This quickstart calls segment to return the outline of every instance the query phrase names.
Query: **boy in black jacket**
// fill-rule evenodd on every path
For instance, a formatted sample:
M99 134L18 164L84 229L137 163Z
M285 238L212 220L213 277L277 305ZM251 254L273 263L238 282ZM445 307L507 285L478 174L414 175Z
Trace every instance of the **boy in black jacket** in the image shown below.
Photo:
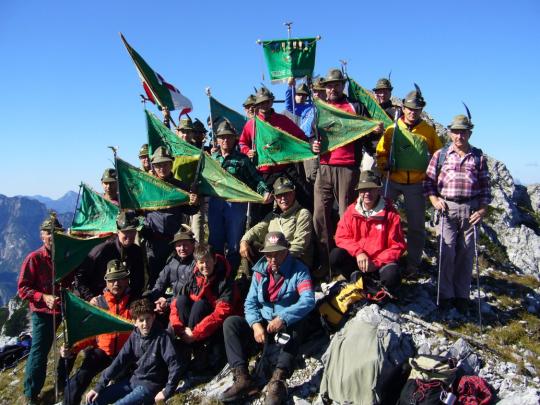
M86 400L88 404L101 405L113 403L121 399L123 404L153 404L167 399L173 395L181 376L178 362L171 338L155 321L154 307L148 299L142 299L132 303L130 307L132 318L135 322L136 329L131 335L112 364L104 371L98 383L94 389L87 393ZM109 386L107 384L129 366L136 363L137 367L130 379L125 379Z

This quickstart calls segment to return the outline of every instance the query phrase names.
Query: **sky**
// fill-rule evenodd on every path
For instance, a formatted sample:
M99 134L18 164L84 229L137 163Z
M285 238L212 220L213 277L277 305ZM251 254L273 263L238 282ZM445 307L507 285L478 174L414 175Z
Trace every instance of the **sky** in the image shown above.
M210 86L214 98L239 111L247 95L263 82L281 99L286 86L269 84L261 47L255 43L257 39L283 39L288 35L283 22L292 21L292 37L322 36L317 46L315 73L325 75L329 68L339 66L339 60L346 60L350 77L369 89L391 70L395 96L402 98L418 82L427 102L426 111L442 124L449 125L454 115L463 113L462 100L469 106L475 126L471 143L507 165L515 179L524 184L540 182L539 131L540 82L538 76L540 61L540 2L534 0L498 1L400 1L368 2L343 0L339 2L173 1L147 2L128 0L79 2L59 0L1 0L0 5L0 71L3 93L0 99L0 132L5 154L0 167L0 194L11 196L39 194L57 198L83 181L100 190L99 180L104 169L111 166L112 156L108 145L118 146L120 157L137 165L138 148L146 141L145 119L140 98L142 87L132 62L119 37L121 31L130 44L155 70L193 101L194 109L191 116L203 119L208 115L208 99L203 90ZM151 104L148 110L158 112Z

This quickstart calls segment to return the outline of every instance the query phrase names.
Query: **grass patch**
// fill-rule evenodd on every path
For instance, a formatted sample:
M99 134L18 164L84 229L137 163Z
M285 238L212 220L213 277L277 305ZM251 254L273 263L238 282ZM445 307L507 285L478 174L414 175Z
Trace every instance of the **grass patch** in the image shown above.
M482 252L483 259L493 265L511 266L511 265L506 249L502 246L495 243L484 233L480 233L478 240L479 244L485 247L486 252Z

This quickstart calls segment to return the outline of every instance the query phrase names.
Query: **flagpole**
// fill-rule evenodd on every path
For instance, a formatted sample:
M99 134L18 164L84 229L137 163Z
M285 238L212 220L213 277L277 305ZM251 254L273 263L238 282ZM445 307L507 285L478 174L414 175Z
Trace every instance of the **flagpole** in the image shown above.
M291 97L292 105L292 114L294 118L295 116L295 109L296 105L295 98L295 86L291 85L291 91L292 99ZM288 40L287 46L291 47L290 38L291 40L291 27L293 23L294 22L285 22L284 25L287 26Z
M113 152L114 160L114 164L116 173L117 181L117 187L118 201L120 212L122 209L121 199L120 192L120 177L118 172L117 157L117 151L119 147L117 146L108 146Z
M52 288L51 292L53 299L52 313L53 321L52 329L53 339L53 357L55 397L55 403L58 402L58 380L57 365L58 361L57 357L56 330L56 316L55 307L56 303L55 290L55 278L56 280L55 261L54 259L55 255L55 251L54 232L56 220L56 214L52 211L50 215L51 223L50 227L51 243L51 253L52 261L51 259L52 273Z
M211 89L210 87L206 87L205 92L208 97L209 103L209 108L210 114L209 112L210 118L210 124L212 132L212 145L214 149L216 146L216 128L214 128L214 121L212 113L211 102Z
M79 186L78 194L77 197L74 212L71 223L71 226L73 226L73 223L76 215L79 202L81 194L81 190L82 190L83 183L81 182Z

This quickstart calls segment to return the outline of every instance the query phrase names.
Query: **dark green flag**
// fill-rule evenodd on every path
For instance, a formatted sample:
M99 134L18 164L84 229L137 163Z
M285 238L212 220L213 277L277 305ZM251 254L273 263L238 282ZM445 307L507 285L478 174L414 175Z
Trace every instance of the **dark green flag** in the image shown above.
M331 151L354 141L362 137L367 135L375 129L379 122L346 112L316 98L315 103L317 110L317 131L321 141L321 153Z
M67 345L72 346L78 342L87 339L95 337L102 334L116 332L129 332L134 329L134 325L128 320L119 316L114 315L104 310L94 306L66 290L63 290L63 301L65 308L65 318L67 333Z
M201 155L200 150L179 138L172 131L165 127L157 117L146 110L146 114L149 137L149 144L153 150L160 146L166 146L175 158L173 165L173 172L176 178L181 180L189 185L193 182L197 166L197 162ZM230 202L253 202L258 203L262 202L262 196L255 192L245 184L223 169L219 163L206 153L201 154L204 159L198 191L202 195L218 197L222 198Z
M53 257L55 273L55 281L57 282L69 274L80 265L94 247L108 239L109 236L84 239L70 236L63 233L53 232Z
M263 50L272 83L286 82L288 78L292 77L299 78L307 76L312 77L315 63L316 47L317 38L298 38L293 39L262 41Z
M244 126L247 121L247 117L226 106L215 99L215 98L211 96L209 97L210 103L210 113L213 121L213 128L217 128L218 123L224 119L226 119L232 124L236 131L239 136L242 131Z
M256 136L256 141L257 163L258 167L298 162L310 159L315 158L315 154L311 151L311 147L308 142L301 140L286 132L278 128L274 127L270 124L261 120L255 116Z
M163 209L187 204L189 201L189 197L188 193L133 166L121 159L116 158L116 166L121 209L146 210L150 210Z
M349 84L348 91L350 101L359 101L365 105L371 117L375 120L382 121L385 127L392 125L393 121L380 106L376 100L370 92L365 89L352 79L349 76L348 80Z
M117 230L116 223L116 218L119 212L119 207L109 201L90 188L90 187L83 183L81 186L81 193L79 206L77 207L70 230L71 234L85 234L96 235L114 232Z

